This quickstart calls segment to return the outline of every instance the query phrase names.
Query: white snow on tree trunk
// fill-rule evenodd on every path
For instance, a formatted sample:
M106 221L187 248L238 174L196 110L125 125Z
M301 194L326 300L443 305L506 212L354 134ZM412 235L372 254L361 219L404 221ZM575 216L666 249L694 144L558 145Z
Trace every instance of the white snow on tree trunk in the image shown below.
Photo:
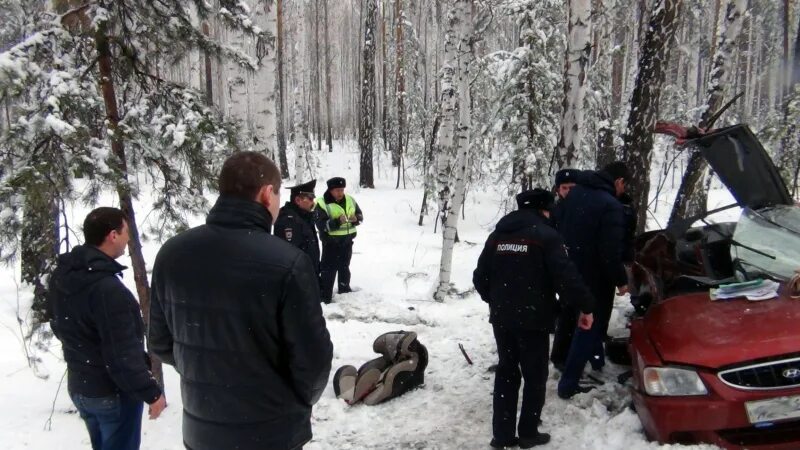
M571 165L575 157L576 150L580 145L582 140L584 123L583 118L584 101L586 93L587 73L591 48L591 0L569 0L569 17L568 30L569 34L566 54L564 80L564 94L561 133L558 146L558 159L560 167L567 167Z
M276 103L275 89L276 73L276 40L264 38L261 42L256 43L254 51L250 54L255 54L261 63L259 69L249 75L249 81L252 86L253 95L247 98L251 105L250 109L253 113L251 117L252 129L256 140L255 150L264 152L273 159L277 161ZM254 22L271 37L275 37L277 30L277 17L276 6L274 2L260 2L254 9Z
M312 167L309 160L310 156L311 143L309 134L308 123L304 111L304 95L306 91L305 70L304 59L298 54L301 43L297 43L294 47L294 58L296 61L296 78L298 81L292 96L293 100L293 104L294 126L291 133L291 140L294 144L295 150L295 158L294 162L295 172L295 182L300 183L311 180L314 176ZM299 36L305 33L298 33Z
M446 138L451 140L450 145L456 147L457 152L452 170L454 176L452 199L446 199L441 213L443 228L443 245L440 263L439 281L434 297L438 301L442 301L451 288L450 280L451 276L453 251L460 211L464 201L466 184L468 177L468 159L469 155L471 119L470 74L469 67L473 59L472 44L472 0L457 0L454 10L454 20L458 27L459 41L457 53L457 81L456 92L458 96L458 112L457 125ZM456 121L455 111L449 111L443 107L444 114L450 122L447 126L452 127ZM449 182L447 187L441 185L440 199L450 191ZM447 99L451 103L448 108L455 102L453 96ZM445 79L443 74L443 98L445 90ZM452 90L452 72L449 85ZM443 120L442 129L446 125Z

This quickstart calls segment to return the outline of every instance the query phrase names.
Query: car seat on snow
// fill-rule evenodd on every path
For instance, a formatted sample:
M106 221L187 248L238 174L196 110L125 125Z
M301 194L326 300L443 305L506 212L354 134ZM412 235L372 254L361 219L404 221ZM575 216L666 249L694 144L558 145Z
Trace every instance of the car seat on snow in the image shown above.
M373 351L383 356L364 363L357 371L352 365L345 365L337 370L333 378L333 385L336 396L343 399L350 405L363 401L366 405L374 405L401 395L423 384L424 380L424 372L428 362L427 348L419 342L415 332L396 331L383 334L373 342Z

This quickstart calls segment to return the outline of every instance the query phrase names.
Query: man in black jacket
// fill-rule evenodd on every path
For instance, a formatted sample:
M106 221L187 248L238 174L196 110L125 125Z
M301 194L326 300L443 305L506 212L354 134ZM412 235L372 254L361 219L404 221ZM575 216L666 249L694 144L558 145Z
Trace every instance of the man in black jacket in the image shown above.
M616 287L621 294L627 292L627 276L622 262L624 226L623 210L617 196L624 192L627 170L623 163L612 163L601 171L584 171L579 176L577 185L573 187L560 209L557 226L572 259L597 302L594 325L591 330L577 330L573 336L563 374L559 382L558 395L563 398L571 398L575 393L585 391L578 384L586 363L591 362L593 369L600 370L604 364L603 342L613 307ZM557 338L565 330L556 330Z
M591 328L592 320L593 300L568 256L557 232L547 224L547 219L553 200L552 194L546 190L537 189L517 195L519 209L502 218L488 238L473 275L474 285L481 298L490 305L490 318L497 345L499 361L495 377L493 408L493 438L490 445L496 449L518 445L524 449L549 442L550 436L537 430L544 402L548 367L549 334L553 324L553 311L556 303L555 294L581 312L579 327ZM524 380L523 397L518 427L516 421L517 402L521 375Z
M294 245L307 254L310 258L316 274L319 273L320 256L319 243L315 226L314 218L315 196L314 192L316 180L288 188L290 192L290 200L281 208L274 226L274 235L281 238Z
M566 360L574 331L578 315L578 311L568 305L559 303L555 316L556 328L559 332L555 333L550 358L555 368L563 372ZM551 224L558 230L558 222L564 202L570 191L576 184L577 178L581 171L573 168L565 168L556 172L554 190L557 196L555 205L551 215Z
M150 404L149 413L151 419L156 419L167 404L161 390L149 370L149 359L144 350L144 327L138 302L117 276L126 268L114 260L123 255L129 239L127 219L122 210L102 206L89 213L84 222L85 245L76 246L69 252L59 256L57 267L51 278L48 293L48 306L51 317L51 328L61 343L67 365L68 391L89 432L92 448L96 450L117 449L128 450L138 449L140 445L143 402Z
M181 377L184 446L197 450L238 449L300 449L312 436L310 420L312 405L318 401L326 385L331 366L332 346L320 305L317 280L310 259L296 247L270 234L273 218L278 214L280 174L274 163L260 153L242 152L229 157L224 164L219 179L220 196L207 217L206 224L186 231L168 240L157 255L153 271L149 338L152 350L165 362L174 366Z

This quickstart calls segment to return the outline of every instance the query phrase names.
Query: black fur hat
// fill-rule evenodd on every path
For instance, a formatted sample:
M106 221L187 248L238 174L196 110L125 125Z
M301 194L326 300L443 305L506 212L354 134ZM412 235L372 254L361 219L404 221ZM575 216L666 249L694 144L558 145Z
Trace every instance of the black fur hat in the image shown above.
M327 181L327 186L329 190L331 189L338 188L342 188L346 187L346 181L344 178L340 177L335 177L328 180Z
M535 189L522 192L516 196L516 200L520 209L524 208L540 210L550 210L554 203L554 196L550 191L539 188L535 188Z

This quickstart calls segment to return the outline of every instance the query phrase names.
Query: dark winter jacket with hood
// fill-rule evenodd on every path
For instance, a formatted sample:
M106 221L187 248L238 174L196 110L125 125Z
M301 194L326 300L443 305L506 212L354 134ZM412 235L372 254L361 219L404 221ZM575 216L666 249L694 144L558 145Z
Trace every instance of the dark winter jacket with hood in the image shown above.
M490 321L496 326L504 326L532 330L552 330L554 321L555 293L575 309L587 313L593 312L594 300L580 278L579 274L567 255L561 238L540 213L531 209L521 209L503 217L488 238L473 275L473 284L483 300L490 304Z
M61 342L67 367L69 392L94 398L109 396L122 392L147 403L152 403L160 397L161 390L149 370L149 360L144 350L144 326L138 302L117 276L126 268L95 247L81 245L73 248L71 252L59 255L57 267L50 279L48 294L48 306L51 316L51 329Z
M153 271L149 338L151 348L163 361L174 366L180 375L184 411L183 436L185 445L195 450L240 449L295 449L312 438L310 419L312 406L320 397L326 385L331 366L332 346L320 305L317 277L307 256L296 247L270 234L271 216L264 206L253 201L221 196L208 215L206 224L181 233L166 242L157 255Z
M315 273L319 273L320 257L319 243L314 220L314 212L305 211L292 202L287 202L280 210L278 217L274 225L274 235L292 244L307 254L311 260Z
M627 278L622 259L624 247L625 222L622 205L615 196L614 182L606 172L584 171L578 175L577 183L556 210L553 218L556 227L563 238L568 250L570 258L574 261L584 281L596 296L601 292L613 295L613 287L627 284Z

